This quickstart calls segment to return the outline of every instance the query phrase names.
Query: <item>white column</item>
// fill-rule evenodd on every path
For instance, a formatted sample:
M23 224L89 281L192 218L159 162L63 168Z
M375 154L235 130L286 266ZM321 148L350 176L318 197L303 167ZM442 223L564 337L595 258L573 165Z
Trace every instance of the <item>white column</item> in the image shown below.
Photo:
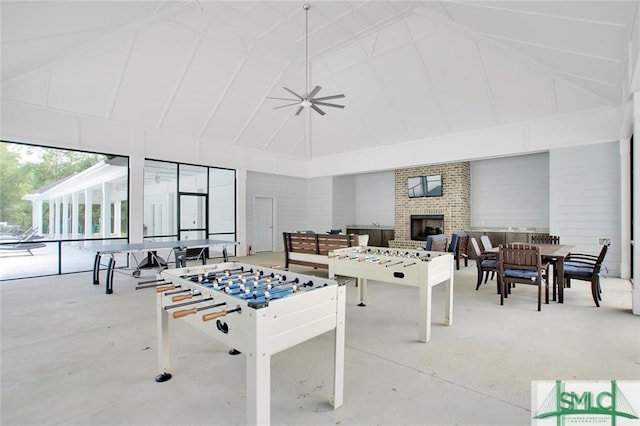
M119 200L114 202L114 228L113 233L114 231L115 236L119 237L122 235L121 224L121 216L122 202Z
M38 199L38 200L32 202L32 226L37 229L38 234L43 235L43 222L42 220L43 204L42 200Z
M62 203L61 228L62 238L64 239L68 238L69 234L69 197L70 196L66 195L61 198Z
M144 149L145 143L144 132L140 131L135 131L132 135L132 145L137 152L129 157L129 197L128 201L129 213L129 241L133 243L143 242L144 232L143 234L144 222L144 170L145 156Z
M54 199L52 199L48 201L49 205L49 223L48 236L52 238L55 234L55 215L56 203Z
M634 213L633 220L633 229L634 241L630 241L634 248L633 259L629 260L633 265L634 277L631 278L634 285L632 293L632 312L636 315L640 315L640 279L637 278L640 276L640 244L636 243L640 240L640 170L637 169L640 165L640 134L634 136L634 155L633 159L636 169L632 177L634 184L633 201L634 199L633 208ZM640 129L640 97L636 91L633 97L633 119L632 128Z
M79 192L73 192L71 198L72 196L72 205L71 212L72 216L71 221L71 237L75 239L78 237L79 221Z
M107 238L111 236L111 184L106 182L105 181L102 185L101 215L100 221L101 229L101 233L103 238Z
M91 188L85 188L85 209L84 226L84 230L85 238L91 237L93 233L92 226L92 206L93 202L92 197L92 192Z
M246 215L247 208L246 204L247 184L247 169L238 169L236 173L236 200L237 224L236 232L237 240L241 244L236 248L238 256L246 256L248 248L247 245L247 213Z

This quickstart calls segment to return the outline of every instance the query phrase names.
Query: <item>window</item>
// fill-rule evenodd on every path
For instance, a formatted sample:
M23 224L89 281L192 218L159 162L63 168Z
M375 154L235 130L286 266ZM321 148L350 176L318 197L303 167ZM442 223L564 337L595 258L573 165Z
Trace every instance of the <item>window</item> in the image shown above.
M124 239L128 238L128 157L117 156L43 147L16 143L1 142L0 150L0 280L57 274L91 270L93 254L80 249L86 240Z

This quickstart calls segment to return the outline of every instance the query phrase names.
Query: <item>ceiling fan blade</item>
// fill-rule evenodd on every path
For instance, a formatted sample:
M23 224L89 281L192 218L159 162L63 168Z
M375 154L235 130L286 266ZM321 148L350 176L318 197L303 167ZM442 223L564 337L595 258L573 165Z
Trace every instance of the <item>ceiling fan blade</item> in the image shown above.
M316 85L312 91L308 94L307 99L311 99L320 91L322 87L317 85Z
M298 99L303 100L304 98L291 90L286 87L283 87L283 89L287 91L297 97Z
M274 97L266 97L266 99L272 99L281 100L296 101L300 101L297 99L288 98Z
M315 105L313 104L311 104L311 108L313 109L321 115L325 115L325 112L324 112L319 108Z
M314 98L313 101L320 101L332 99L343 98L346 96L343 94L338 94L340 95L325 96L327 97Z
M331 103L319 102L314 101L313 104L314 105L319 105L338 108L344 109L344 105L332 104Z
M304 108L301 104L297 110L296 109L295 115L297 116L301 113Z
M300 104L300 101L296 101L296 102L291 103L275 107L272 109L278 109Z

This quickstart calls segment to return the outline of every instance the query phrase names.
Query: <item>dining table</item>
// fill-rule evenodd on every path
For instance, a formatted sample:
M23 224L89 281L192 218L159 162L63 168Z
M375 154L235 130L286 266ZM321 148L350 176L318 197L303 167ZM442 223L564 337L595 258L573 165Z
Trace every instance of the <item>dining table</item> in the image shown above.
M539 247L541 256L554 259L555 273L555 278L558 284L558 302L563 304L564 276L564 263L565 259L575 247L572 245L550 244L544 244L522 243L531 246L535 246ZM488 253L499 253L499 247L494 247L485 251ZM554 288L553 296L553 300L556 301L556 293Z

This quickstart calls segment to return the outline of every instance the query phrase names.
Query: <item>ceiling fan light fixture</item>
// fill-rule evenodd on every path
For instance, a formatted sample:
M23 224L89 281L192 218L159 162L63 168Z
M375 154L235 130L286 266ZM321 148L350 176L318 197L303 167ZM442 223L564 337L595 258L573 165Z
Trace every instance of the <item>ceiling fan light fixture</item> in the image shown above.
M304 108L311 108L319 114L324 115L326 114L317 106L319 105L343 109L344 105L331 104L322 101L330 99L344 98L345 94L334 95L322 97L315 97L321 89L321 86L316 85L312 91L309 91L309 70L308 63L309 59L308 50L308 12L311 6L307 3L302 6L305 11L305 91L303 96L286 87L282 88L293 95L301 101L290 104L277 106L273 109L277 109L293 105L298 106L294 115L299 115ZM275 97L267 97L267 99L292 100L296 99L291 99Z

